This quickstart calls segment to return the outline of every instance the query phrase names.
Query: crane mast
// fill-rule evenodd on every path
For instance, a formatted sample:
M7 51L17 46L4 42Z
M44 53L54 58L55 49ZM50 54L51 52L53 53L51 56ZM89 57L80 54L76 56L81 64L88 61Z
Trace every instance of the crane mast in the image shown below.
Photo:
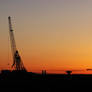
M14 31L12 28L11 17L9 15L8 19L9 23L9 31L10 37L11 47L13 59L12 69L14 67L15 70L19 71L23 70L21 71L26 71L25 67L24 66L18 51L16 47L16 43L14 37L14 35L13 31Z

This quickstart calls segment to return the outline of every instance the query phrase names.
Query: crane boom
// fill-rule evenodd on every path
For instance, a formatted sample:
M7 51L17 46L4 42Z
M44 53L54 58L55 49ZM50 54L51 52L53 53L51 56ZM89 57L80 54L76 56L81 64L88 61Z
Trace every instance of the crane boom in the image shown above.
M18 71L19 70L25 70L26 71L25 67L24 66L18 51L16 47L16 43L14 37L13 29L12 28L11 17L9 15L8 19L9 23L9 31L10 37L11 47L13 59L13 62L12 67L16 68L14 69Z
M16 51L16 45L14 37L14 35L11 22L11 17L10 16L8 17L9 23L9 31L11 44L12 54L14 58L14 54Z

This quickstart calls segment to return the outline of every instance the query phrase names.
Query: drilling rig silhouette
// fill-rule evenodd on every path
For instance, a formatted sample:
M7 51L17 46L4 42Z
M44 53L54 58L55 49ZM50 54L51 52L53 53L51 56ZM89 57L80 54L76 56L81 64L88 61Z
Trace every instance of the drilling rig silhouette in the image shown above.
M13 59L12 69L13 68L15 69L13 70L20 71L26 71L26 70L23 63L18 51L16 47L16 44L13 31L14 31L12 28L11 17L9 15L8 19L9 23L9 32L10 36L11 48Z

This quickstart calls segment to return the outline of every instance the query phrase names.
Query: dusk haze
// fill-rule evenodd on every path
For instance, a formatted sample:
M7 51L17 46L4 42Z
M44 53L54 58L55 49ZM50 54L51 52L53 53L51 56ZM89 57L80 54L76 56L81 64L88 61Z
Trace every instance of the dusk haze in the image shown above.
M12 27L14 31L14 35L17 49L18 49L22 59L23 63L29 73L30 72L41 73L42 70L46 70L48 74L49 73L53 73L60 74L65 73L65 71L70 70L75 74L75 73L80 74L92 74L92 71L86 71L86 69L92 69L92 0L0 0L0 70L7 69L11 69L12 64L13 62L11 50L11 45L10 41L9 30L8 17L11 16L12 22Z

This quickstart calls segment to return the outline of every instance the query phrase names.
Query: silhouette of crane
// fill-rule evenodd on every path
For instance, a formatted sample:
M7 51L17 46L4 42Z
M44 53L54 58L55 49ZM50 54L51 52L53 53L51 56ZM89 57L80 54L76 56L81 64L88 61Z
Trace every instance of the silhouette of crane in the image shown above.
M13 32L14 30L12 28L11 19L10 15L8 18L9 24L9 31L10 37L11 47L13 59L12 69L13 68L17 71L26 71L26 70L20 56L18 51L16 47L16 43L14 37L14 33Z

